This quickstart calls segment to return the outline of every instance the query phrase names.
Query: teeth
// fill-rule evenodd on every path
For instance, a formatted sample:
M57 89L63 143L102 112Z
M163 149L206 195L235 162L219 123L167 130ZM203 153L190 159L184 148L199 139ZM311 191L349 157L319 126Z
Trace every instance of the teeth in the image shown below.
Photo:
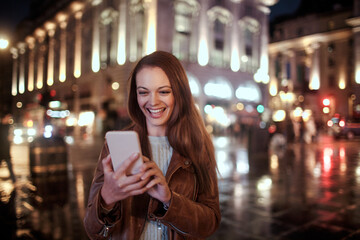
M158 113L162 111L162 109L158 109L154 110L150 109L148 110L152 113Z

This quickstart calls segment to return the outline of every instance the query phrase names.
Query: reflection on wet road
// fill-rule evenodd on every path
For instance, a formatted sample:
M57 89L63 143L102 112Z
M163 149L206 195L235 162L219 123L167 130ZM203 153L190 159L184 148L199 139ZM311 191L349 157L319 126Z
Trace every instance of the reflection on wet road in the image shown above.
M246 163L246 156L238 157L243 153L237 148L221 149L223 158L220 165L223 178L220 182L220 196L222 215L221 227L211 239L360 239L360 147L360 140L350 142L346 141L333 142L332 139L324 137L314 144L293 144L273 152L266 158L249 158Z
M260 150L255 154L248 153L246 141L225 137L216 137L214 141L216 148L216 156L219 168L219 183L222 218L220 229L209 239L343 239L360 239L360 160L360 140L347 141L343 140L335 142L325 137L313 144L293 144L267 154ZM2 233L6 233L0 239L87 239L82 223L85 212L85 207L93 173L102 142L94 141L68 146L69 160L66 173L34 177L30 177L29 160L29 147L25 145L17 145L12 147L14 169L17 179L15 186L11 181L5 163L0 168L0 214Z

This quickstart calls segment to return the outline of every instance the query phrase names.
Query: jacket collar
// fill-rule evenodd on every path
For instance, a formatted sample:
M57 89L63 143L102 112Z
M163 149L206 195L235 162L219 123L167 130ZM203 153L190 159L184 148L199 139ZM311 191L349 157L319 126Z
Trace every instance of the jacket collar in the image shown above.
M180 168L186 169L189 171L193 171L192 164L191 160L186 158L185 157L180 155L177 151L173 150L173 153L165 178L166 176L166 180L169 181L174 172Z

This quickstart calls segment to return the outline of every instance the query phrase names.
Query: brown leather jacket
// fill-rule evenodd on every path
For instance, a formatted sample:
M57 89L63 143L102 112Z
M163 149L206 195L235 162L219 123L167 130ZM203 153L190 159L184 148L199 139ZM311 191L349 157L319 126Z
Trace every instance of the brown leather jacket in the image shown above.
M216 169L209 169L211 176L214 180L214 184L210 192L199 192L194 169L191 162L174 151L165 177L172 192L171 204L166 212L163 207L162 203L146 194L130 197L117 203L111 212L104 214L100 205L100 190L103 184L103 169L101 160L109 154L106 143L101 152L93 181L91 186L86 214L84 220L85 229L90 239L121 239L132 240L139 239L142 233L145 223L146 218L156 221L168 226L168 232L169 240L176 239L204 239L214 233L218 227L221 219L219 203Z

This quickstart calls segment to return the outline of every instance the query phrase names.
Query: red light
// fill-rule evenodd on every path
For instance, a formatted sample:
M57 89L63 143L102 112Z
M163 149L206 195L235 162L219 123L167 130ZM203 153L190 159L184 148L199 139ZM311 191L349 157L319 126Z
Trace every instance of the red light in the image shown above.
M329 127L332 127L333 125L333 121L331 120L330 119L327 123L328 128Z
M275 125L271 125L268 129L269 133L271 134L275 132L276 130L276 126Z
M330 105L330 101L329 98L324 98L322 102L324 106L329 106Z
M345 121L344 120L340 120L339 125L340 127L344 127L345 125Z
M50 96L53 97L57 96L56 95L56 90L51 90L50 92Z
M42 94L38 93L37 96L37 100L40 101L41 101L43 97Z

